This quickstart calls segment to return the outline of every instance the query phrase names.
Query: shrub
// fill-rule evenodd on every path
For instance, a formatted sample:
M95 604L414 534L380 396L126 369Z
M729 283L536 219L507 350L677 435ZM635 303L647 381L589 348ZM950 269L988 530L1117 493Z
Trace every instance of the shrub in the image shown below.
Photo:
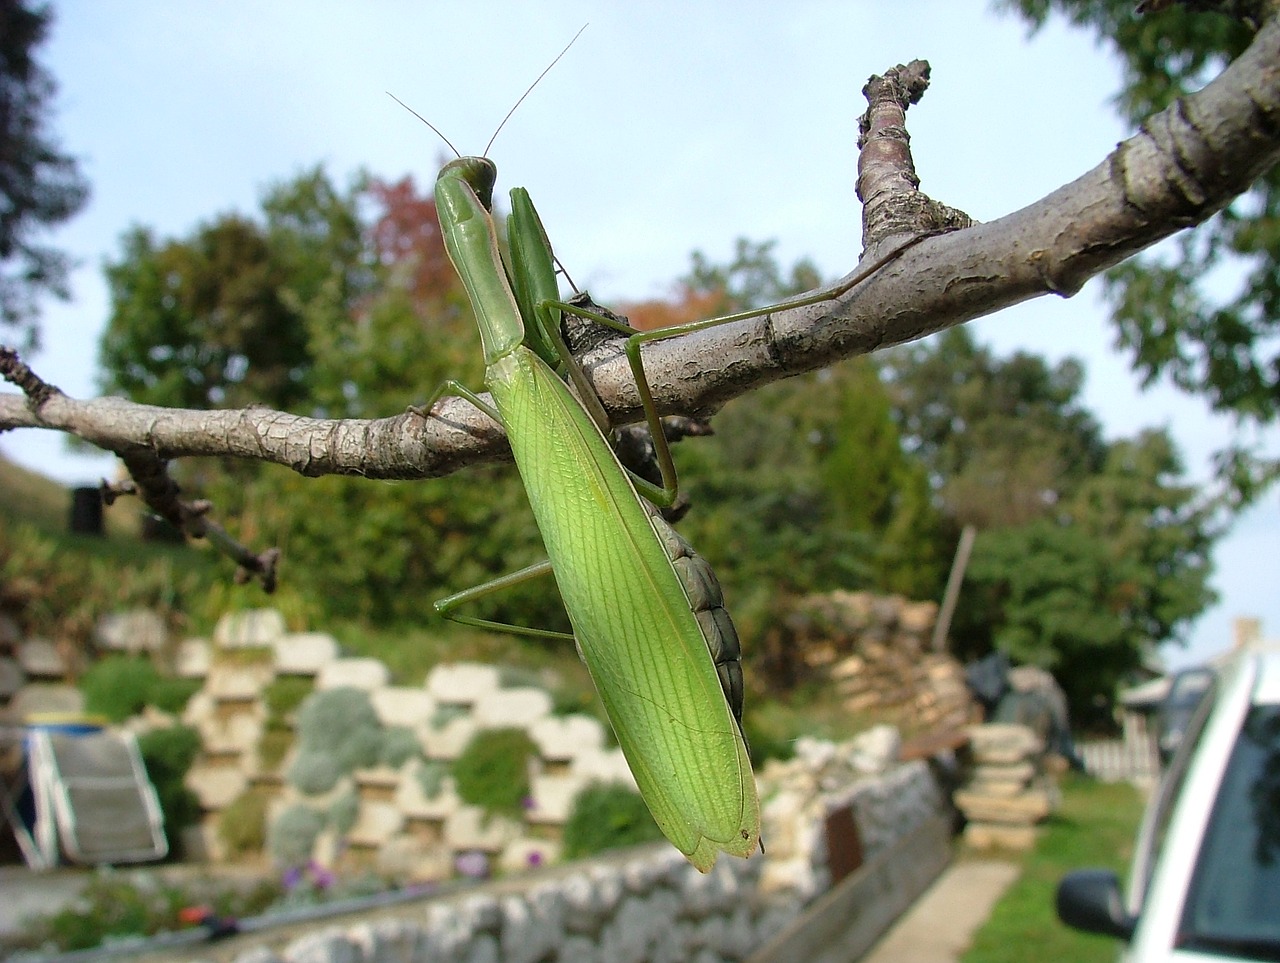
M141 711L148 702L160 679L155 667L147 660L121 655L112 655L99 661L88 669L80 680L80 687L85 697L86 712L104 715L112 722L121 722Z
M476 734L452 766L459 797L465 802L482 807L488 812L519 816L530 793L528 763L538 750L524 729L504 728L483 731Z
M434 799L442 792L444 780L451 770L448 764L438 760L425 760L419 766L415 775L425 796L430 799Z
M415 731L406 727L397 726L388 728L384 733L381 754L382 761L393 768L398 768L411 759L421 755L421 746Z
M218 834L230 856L238 856L262 851L266 840L266 817L270 794L261 788L255 787L245 791L225 808L219 816Z
M569 818L564 828L564 853L567 858L577 858L606 850L662 839L662 834L640 795L627 787L615 784L596 784L586 787L576 798Z
M202 686L202 680L181 678L158 678L147 695L147 703L165 712L176 715L181 713L190 699Z
M297 727L299 753L288 773L289 782L305 793L319 793L330 790L341 777L356 768L376 765L381 757L384 741L382 729L367 693L349 686L310 694L298 709Z
M355 825L359 811L359 796L354 787L342 793L331 803L328 812L328 822L339 835L344 835Z
M310 859L316 839L324 827L326 819L323 814L303 804L295 804L282 812L271 825L267 833L267 849L276 863L285 866L304 866Z
M286 728L288 716L296 711L313 689L313 681L307 678L293 677L279 677L268 685L263 693L263 698L269 713L268 728Z
M185 777L200 749L200 736L192 727L175 725L167 728L153 730L138 737L138 745L149 777L156 791L163 817L165 834L169 841L171 854L178 855L182 831L199 820L200 808L197 798L184 784Z

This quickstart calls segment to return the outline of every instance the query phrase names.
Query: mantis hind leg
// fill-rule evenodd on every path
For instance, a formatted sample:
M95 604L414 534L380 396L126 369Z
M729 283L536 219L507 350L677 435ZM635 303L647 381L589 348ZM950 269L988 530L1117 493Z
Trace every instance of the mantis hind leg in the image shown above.
M543 638L574 640L572 633L522 626L460 614L455 611L457 607L525 582L552 573L551 560L544 560L520 570L451 595L433 602L435 611L444 617L460 624L512 634Z

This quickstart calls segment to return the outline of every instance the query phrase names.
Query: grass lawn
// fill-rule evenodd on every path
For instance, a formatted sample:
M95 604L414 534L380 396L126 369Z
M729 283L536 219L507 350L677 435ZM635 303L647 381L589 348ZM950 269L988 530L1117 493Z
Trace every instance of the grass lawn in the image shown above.
M1030 958L1078 963L1115 960L1119 947L1117 940L1074 931L1058 921L1053 904L1057 883L1068 870L1087 867L1111 867L1125 878L1145 800L1139 791L1127 783L1103 783L1071 773L1062 780L1063 805L1046 824L1034 849L1022 857L1023 871L993 910L991 917L979 931L970 950L962 958L963 963L1022 963Z

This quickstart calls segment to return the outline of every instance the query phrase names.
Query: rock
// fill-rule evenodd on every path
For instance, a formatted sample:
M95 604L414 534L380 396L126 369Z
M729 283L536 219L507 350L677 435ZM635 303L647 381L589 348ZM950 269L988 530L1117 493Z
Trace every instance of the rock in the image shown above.
M382 662L371 658L343 658L329 662L322 666L316 676L315 687L317 691L346 687L356 688L369 692L387 685L390 678L389 670Z
M563 939L565 907L564 897L552 886L534 886L523 896L510 896L501 900L502 923L500 941L502 959L508 963L535 963L552 957Z
M206 639L192 638L179 643L174 658L174 674L181 678L204 678L208 675L211 665L211 646Z
M279 674L310 676L318 674L322 667L339 657L339 648L335 639L326 633L318 632L287 633L274 642L276 670Z
M425 687L438 703L460 705L471 705L477 702L484 696L500 688L499 670L494 666L471 663L438 664L427 676Z
M850 765L857 773L872 774L884 771L898 761L902 740L897 728L883 723L861 733L852 740L847 755Z
M19 665L28 677L39 679L63 679L67 674L68 666L64 657L55 643L43 638L31 638L18 645L17 654Z
M587 751L602 751L605 741L605 727L598 719L581 714L565 716L548 716L538 719L529 726L529 735L538 747L541 757L545 760L555 762L566 762Z
M674 929L680 901L670 890L658 889L649 896L629 899L622 904L612 922L604 928L600 936L600 958L617 963L644 963L655 958L654 947L658 934Z
M21 631L16 621L7 614L0 614L0 651L12 651L16 648L22 637Z
M404 687L387 687L376 689L370 693L372 704L383 726L400 726L412 729L429 722L436 709L435 700L424 689Z
M1050 793L1041 788L1028 790L1016 796L1004 797L980 795L968 790L958 790L954 795L955 803L970 821L989 823L1030 825L1040 821L1047 817L1053 809Z
M163 618L157 612L147 609L136 609L123 612L106 614L99 618L93 632L93 643L98 649L133 654L145 652L156 653L163 651L168 641L168 632Z
M978 822L969 822L964 829L964 841L970 846L976 849L999 848L1017 850L1025 850L1033 847L1037 838L1038 830L1034 825L1015 825Z
M1007 723L986 723L967 727L966 731L970 740L970 751L975 760L982 762L1005 763L1016 763L1043 752L1043 743L1033 730L1026 726Z
M514 687L492 691L481 696L474 704L473 711L477 724L480 728L526 728L536 721L550 715L553 704L550 694L541 689L529 687Z

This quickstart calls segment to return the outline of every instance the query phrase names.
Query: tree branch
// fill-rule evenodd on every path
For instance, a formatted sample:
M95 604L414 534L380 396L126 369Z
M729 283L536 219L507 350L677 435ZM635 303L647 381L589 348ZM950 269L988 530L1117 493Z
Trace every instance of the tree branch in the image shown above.
M786 310L646 345L643 358L656 401L664 413L706 415L738 395L780 379L922 337L1042 294L1073 295L1087 279L1171 234L1210 218L1280 160L1280 23L1272 12L1245 53L1208 86L1153 117L1092 170L1037 202L996 221L925 238L834 301ZM197 455L234 456L278 463L305 475L342 474L388 479L442 476L470 463L509 456L501 428L460 398L443 399L429 419L412 412L375 420L323 420L257 408L234 411L172 410L128 403L118 399L75 400L54 389L43 396L0 394L0 428L37 427L66 431L126 457L139 451L161 460ZM639 402L618 342L589 350L582 360L604 404L619 424L640 420ZM860 189L888 184L902 202L916 190L908 152L897 153L898 176L860 177ZM948 221L947 207L917 203L916 236L964 222L962 214ZM875 232L861 263L872 265L903 238L897 229ZM894 125L876 125L875 98L885 87L872 78L864 134L874 135ZM912 64L899 79L910 93L928 65ZM868 136L864 148L883 149L878 137Z

